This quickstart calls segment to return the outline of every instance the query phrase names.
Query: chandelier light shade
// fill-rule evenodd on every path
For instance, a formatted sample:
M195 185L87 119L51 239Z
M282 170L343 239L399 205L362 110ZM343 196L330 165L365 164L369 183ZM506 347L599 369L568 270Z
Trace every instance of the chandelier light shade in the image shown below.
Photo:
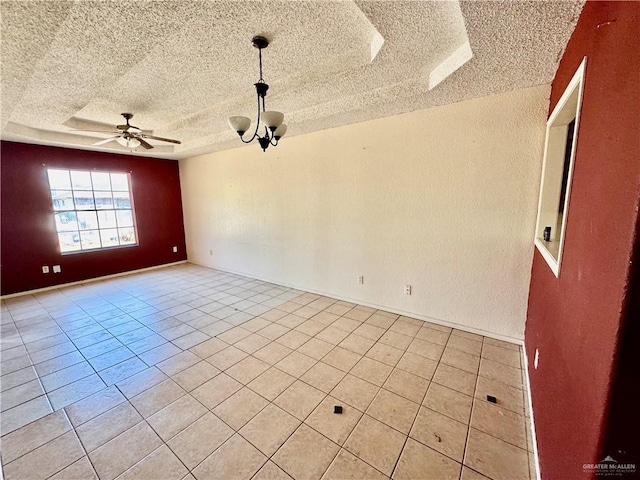
M137 139L133 137L120 137L116 139L117 142L126 148L134 149L140 146L141 142Z
M257 83L255 83L258 107L256 126L254 132L250 139L246 139L242 136L251 128L251 119L243 116L231 116L228 120L229 125L233 130L237 132L242 142L249 143L257 139L264 152L270 145L276 146L281 137L284 136L287 130L287 126L283 124L284 118L284 114L276 111L266 111L265 106L265 98L269 85L263 80L262 63L262 50L266 48L269 44L267 39L261 36L257 36L252 39L252 45L259 50L259 67L260 77ZM264 126L264 136L259 135L261 125Z

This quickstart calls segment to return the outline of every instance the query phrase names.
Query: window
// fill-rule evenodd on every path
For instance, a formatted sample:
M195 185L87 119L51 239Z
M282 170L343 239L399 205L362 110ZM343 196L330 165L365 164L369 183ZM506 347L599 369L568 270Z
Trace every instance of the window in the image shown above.
M81 251L122 246L137 245L129 182L129 174L121 173L52 169L47 169L57 233L61 253Z
M573 77L549 118L547 124L543 168L535 236L535 245L547 262L556 276L559 276L565 232L567 212L574 163L586 62L585 58Z

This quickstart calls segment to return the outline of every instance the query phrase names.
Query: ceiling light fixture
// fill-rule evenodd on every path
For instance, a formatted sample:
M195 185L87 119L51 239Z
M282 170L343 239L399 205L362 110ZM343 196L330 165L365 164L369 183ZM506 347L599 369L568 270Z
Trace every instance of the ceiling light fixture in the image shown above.
M263 81L262 64L262 50L266 48L269 44L268 40L261 36L255 36L252 40L252 45L259 50L259 64L260 78L255 84L258 102L258 115L255 132L248 141L243 138L244 133L251 127L251 119L243 116L233 116L229 117L228 122L231 128L238 133L242 142L249 143L257 138L261 147L265 152L269 145L277 146L279 139L287 132L287 125L283 124L284 116L281 112L265 110L265 98L269 85ZM262 138L258 133L261 125L260 121L262 116L265 132Z
M116 141L124 147L127 148L134 149L140 146L141 142L137 138L125 135L117 138Z

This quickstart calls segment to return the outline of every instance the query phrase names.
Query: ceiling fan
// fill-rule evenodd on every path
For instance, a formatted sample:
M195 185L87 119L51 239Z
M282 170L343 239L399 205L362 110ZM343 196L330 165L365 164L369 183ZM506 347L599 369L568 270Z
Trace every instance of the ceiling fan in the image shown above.
M149 139L178 144L182 143L178 140L160 137L148 134L141 129L130 124L130 120L134 115L130 113L123 113L121 114L125 119L127 124L116 125L116 131L81 130L84 131L90 131L94 132L116 134L107 139L96 142L92 146L98 146L106 144L112 141L116 141L121 145L127 148L136 148L141 145L146 149L151 149L155 147L145 140Z

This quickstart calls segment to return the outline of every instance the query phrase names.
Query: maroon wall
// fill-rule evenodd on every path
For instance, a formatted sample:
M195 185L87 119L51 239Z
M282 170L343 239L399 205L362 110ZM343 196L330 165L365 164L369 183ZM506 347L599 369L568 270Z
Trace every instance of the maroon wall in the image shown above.
M1 233L2 295L102 276L186 259L186 251L178 165L177 161L5 142L1 142ZM46 168L131 172L131 184L138 239L138 246L61 255L59 251L47 176ZM42 274L42 266L61 265L62 273ZM178 246L178 253L172 253L172 246Z
M601 461L603 435L607 427L608 407L618 364L621 328L633 250L640 180L640 73L640 50L637 45L640 34L639 5L635 2L608 2L588 1L584 8L553 81L550 112L554 107L582 60L587 56L585 84L560 277L556 278L537 250L534 255L525 338L542 478L548 479L590 478L591 474L583 470L583 464ZM536 349L540 352L539 369L533 369L533 360ZM607 452L618 461L625 461L614 452Z

